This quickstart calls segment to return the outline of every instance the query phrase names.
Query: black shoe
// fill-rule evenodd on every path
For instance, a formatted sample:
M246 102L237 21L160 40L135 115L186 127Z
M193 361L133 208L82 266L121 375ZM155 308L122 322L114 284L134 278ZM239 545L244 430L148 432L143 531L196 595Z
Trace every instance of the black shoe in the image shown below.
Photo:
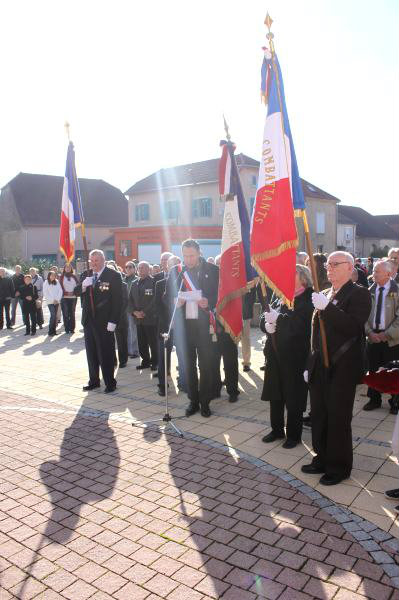
M94 384L89 384L91 383L87 384L89 385L83 386L82 390L85 391L90 391L94 389L101 388L100 383Z
M243 368L243 372L249 372L251 369L249 365L244 365Z
M158 371L158 366L156 365L151 365L151 371Z
M275 441L279 439L284 439L284 434L281 434L279 435L272 431L270 433L266 435L262 438L262 442L266 443L270 443Z
M385 492L385 496L390 499L395 500L399 500L399 489L391 489L393 490L388 490Z
M340 483L344 480L348 478L348 476L335 475L333 474L331 475L325 474L320 478L319 483L322 485L329 486L336 485Z
M266 366L264 365L263 364L260 368L261 371L264 371Z
M198 412L199 408L199 404L191 401L189 405L188 405L186 409L185 414L187 417L191 416Z
M311 463L311 464L306 465L302 465L301 470L303 473L310 474L323 474L325 471L325 469Z
M233 395L229 396L229 403L234 403L238 401L238 395Z
M123 363L119 363L119 368L125 368L127 366L127 362Z
M30 332L25 332L24 336L25 335L26 336L30 335Z
M282 448L287 449L291 449L295 447L299 444L299 441L297 441L290 439L287 438L285 442L282 444Z
M142 363L136 366L137 371L138 370L141 370L145 369L150 368L150 364Z
M8 331L9 330L12 330L13 328L13 326L9 325L11 326L7 326Z
M164 397L166 393L165 392L165 388L162 386L158 386L158 390L157 392L159 396Z
M153 378L158 378L159 376L158 372L153 372L152 375Z
M112 385L114 386L106 386L104 390L104 393L109 394L107 393L111 393L115 391L116 391L116 385Z
M370 411L381 407L381 401L370 400L363 406L363 410L368 411Z
M205 406L201 406L201 416L205 417L207 418L211 416L211 412L209 408L209 405L203 405Z
M36 335L36 331L34 331L31 333L31 337L32 336Z
M41 325L39 325L39 329L43 329L43 326Z

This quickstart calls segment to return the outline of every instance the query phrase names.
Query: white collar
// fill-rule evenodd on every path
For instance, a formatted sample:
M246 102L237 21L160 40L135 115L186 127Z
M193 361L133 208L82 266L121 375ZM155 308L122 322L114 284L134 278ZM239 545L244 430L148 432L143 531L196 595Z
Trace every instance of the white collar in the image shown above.
M97 273L93 272L93 277L96 273L97 279L97 280L99 279L105 268L105 264L101 271Z

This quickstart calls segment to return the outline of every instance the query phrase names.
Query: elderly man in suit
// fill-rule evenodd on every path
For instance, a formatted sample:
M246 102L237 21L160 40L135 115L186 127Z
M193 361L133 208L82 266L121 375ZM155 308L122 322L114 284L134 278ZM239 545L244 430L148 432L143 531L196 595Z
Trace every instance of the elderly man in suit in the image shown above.
M149 368L153 371L157 371L158 365L157 323L154 300L155 296L155 283L153 278L150 274L150 264L146 261L141 261L138 266L138 278L133 281L130 291L130 303L135 320L137 329L138 343L139 352L141 357L141 363L135 367L139 370Z
M399 293L398 285L392 278L392 260L379 260L374 264L373 273L374 284L370 288L372 300L372 309L365 328L367 336L367 349L369 364L369 372L375 372L391 361L399 359ZM367 394L369 400L362 410L369 411L381 407L381 393L369 387ZM398 414L397 400L390 399L391 414Z
M371 297L367 289L354 283L351 278L354 265L353 257L347 252L335 252L329 255L326 265L328 278L333 286L324 292L312 293L312 301L316 310L312 320L312 336L308 370L304 375L309 384L312 420L312 444L316 455L310 464L302 466L302 471L311 474L323 474L319 482L324 485L335 485L350 476L353 460L352 435L351 424L356 385L361 382L364 371L364 327L371 311ZM324 368L320 336L320 317L325 325L328 351L329 369Z
M391 276L393 280L397 283L399 283L399 248L391 248L388 253L388 258L392 263L393 267L393 271Z
M96 249L90 252L90 263L91 269L82 274L82 282L75 287L74 294L82 297L82 320L89 373L89 384L83 387L84 392L100 387L99 369L101 365L102 374L105 385L104 393L110 393L116 390L116 381L114 377L115 339L114 333L120 318L122 306L122 281L120 273L106 266L104 254L101 250Z
M165 266L163 264L163 279L158 279L155 283L155 296L154 303L157 316L157 329L158 351L158 394L165 397L165 379L164 340L163 335L169 331L171 315L169 309L169 304L165 298L165 292L169 269L181 263L181 259L177 256L175 256L170 253L164 253L161 257L161 265L163 256L166 254L170 255ZM170 373L171 355L173 344L173 334L172 332L166 343L167 351L167 372Z

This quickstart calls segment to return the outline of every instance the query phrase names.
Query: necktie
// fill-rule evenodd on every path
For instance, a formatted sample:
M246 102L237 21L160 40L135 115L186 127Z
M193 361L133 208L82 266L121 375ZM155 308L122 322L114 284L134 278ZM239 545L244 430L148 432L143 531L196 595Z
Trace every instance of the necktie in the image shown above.
M94 273L93 278L93 287L95 286L98 278L98 274L96 273Z
M380 287L379 290L379 294L377 302L376 312L375 319L375 329L379 329L379 328L381 321L381 316L382 306L384 287Z

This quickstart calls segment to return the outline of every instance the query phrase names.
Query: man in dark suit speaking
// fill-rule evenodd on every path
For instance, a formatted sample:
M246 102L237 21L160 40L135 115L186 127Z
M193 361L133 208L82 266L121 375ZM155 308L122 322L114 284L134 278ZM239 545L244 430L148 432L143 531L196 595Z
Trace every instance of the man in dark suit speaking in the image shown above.
M100 365L105 386L105 393L113 392L116 388L116 381L114 377L115 339L114 333L120 318L122 305L122 280L119 272L105 266L105 257L101 250L96 249L90 252L90 263L91 269L82 274L82 281L74 290L75 294L82 297L82 323L84 327L84 335L89 374L89 384L83 387L84 392L100 387L99 369Z
M165 299L169 304L172 313L175 301L177 306L173 328L175 344L180 347L180 352L185 358L185 373L190 403L186 410L186 417L195 414L200 408L202 416L207 417L211 415L209 404L214 395L214 388L212 376L215 353L213 346L213 336L210 331L214 329L212 322L212 312L216 306L218 290L219 270L215 265L206 262L200 255L200 246L194 239L187 239L182 244L182 251L184 266L182 271L179 265L171 269L166 285ZM199 369L199 382L197 370L197 360Z

